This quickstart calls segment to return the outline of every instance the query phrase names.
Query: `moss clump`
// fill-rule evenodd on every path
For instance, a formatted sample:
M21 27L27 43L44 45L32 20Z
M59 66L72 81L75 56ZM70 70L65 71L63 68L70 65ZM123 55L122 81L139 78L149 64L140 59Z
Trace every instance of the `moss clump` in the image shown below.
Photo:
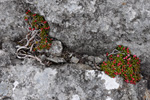
M113 78L117 75L119 75L124 78L125 82L129 83L134 84L141 79L140 72L140 62L139 58L135 55L132 55L131 52L128 47L125 47L121 45L119 45L115 50L113 53L108 54L108 53L106 54L107 58L107 61L102 63L100 66L101 70L102 70L111 77L113 77Z

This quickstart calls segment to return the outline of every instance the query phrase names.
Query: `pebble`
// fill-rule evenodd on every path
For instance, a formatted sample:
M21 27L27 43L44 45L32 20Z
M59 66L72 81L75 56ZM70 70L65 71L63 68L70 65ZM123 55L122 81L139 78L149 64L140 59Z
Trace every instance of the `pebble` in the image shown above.
M62 43L59 41L53 41L52 44L51 48L49 49L49 53L54 56L61 56L63 48Z
M90 56L89 55L88 60L94 62L94 56Z
M97 64L102 62L103 60L103 59L99 57L95 57L95 63Z
M62 63L66 62L64 58L60 57L56 57L50 56L51 57L47 57L46 59L55 63Z
M71 62L76 63L80 62L79 61L79 59L75 57L72 57L71 60Z

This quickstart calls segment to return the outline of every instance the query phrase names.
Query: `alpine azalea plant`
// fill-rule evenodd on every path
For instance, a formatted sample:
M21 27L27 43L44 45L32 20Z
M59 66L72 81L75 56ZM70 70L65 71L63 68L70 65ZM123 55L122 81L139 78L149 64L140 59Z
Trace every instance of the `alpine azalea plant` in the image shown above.
M41 60L36 56L33 56L36 54L33 52L39 51L43 49L50 49L52 41L52 38L49 37L48 34L50 30L50 27L44 17L38 14L33 13L29 10L26 11L26 17L25 15L24 19L28 24L29 28L28 26L28 33L25 38L18 42L19 44L19 46L17 46L18 50L17 48L17 53L16 53L18 58L24 58L29 57L33 58L37 60L42 64L43 64Z
M141 79L140 72L140 62L139 58L135 55L132 55L131 52L128 47L125 47L121 45L119 45L113 52L109 54L110 53L106 53L107 59L106 63L105 60L100 66L101 70L102 70L111 77L113 77L113 78L117 75L122 76L125 81L125 82L133 84L137 84L135 83L137 82Z
M24 18L27 23L28 23L29 27L29 31L39 30L37 31L39 31L38 35L40 39L35 40L32 44L31 42L29 45L30 46L34 43L34 46L33 51L44 49L49 49L51 45L52 39L53 38L48 37L48 32L49 34L50 27L44 17L38 14L33 13L29 10L27 10L26 15Z

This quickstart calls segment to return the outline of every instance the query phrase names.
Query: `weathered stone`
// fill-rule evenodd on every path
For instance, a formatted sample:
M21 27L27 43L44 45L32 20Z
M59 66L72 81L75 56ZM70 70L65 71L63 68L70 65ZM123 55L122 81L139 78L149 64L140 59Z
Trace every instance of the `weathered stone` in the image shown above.
M149 35L149 30L146 28L150 26L150 21L148 20L150 16L149 7L150 1L145 0L139 1L131 0L133 1L126 2L122 0L116 0L113 2L110 0L106 2L107 1L99 0L92 1L82 0L84 1L76 0L72 0L68 2L67 1L50 1L46 0L41 3L41 1L37 0L35 5L41 14L44 15L53 28L51 29L50 36L54 37L62 41L65 45L71 49L80 53L83 53L99 55L105 53L111 49L113 49L115 45L122 44L128 46L137 54L140 55L144 53L146 49L150 49L149 48L149 44L147 40L149 40L150 36ZM143 46L142 44L145 40L145 44ZM142 9L144 6L144 10ZM148 50L147 51L148 54Z
M94 56L88 56L88 60L94 62Z
M79 59L76 57L72 57L70 61L70 62L77 63L79 62Z
M5 97L6 95L6 97L10 95L7 95L11 93L12 85L6 82L1 82L0 85L0 96L1 94L0 98L1 100L1 97Z
M90 61L88 61L88 64L90 65L94 64Z
M99 57L95 57L95 63L97 64L102 62L103 60L103 59Z
M83 58L88 58L88 55L83 55Z
M54 56L61 56L62 50L63 50L62 43L59 41L53 41L50 49L49 48L49 53Z
M146 82L142 80L134 86L129 86L124 83L124 85L118 89L111 90L107 90L105 83L110 83L100 77L98 77L100 73L99 71L80 69L82 67L87 65L70 64L63 65L59 65L50 66L53 68L47 68L43 69L31 60L28 64L25 59L22 65L18 63L14 62L16 65L8 66L15 57L10 59L10 54L15 55L15 45L17 45L17 41L21 40L27 33L27 29L28 27L23 20L25 14L25 10L28 9L36 13L36 12L44 16L46 20L49 24L51 28L49 35L54 38L61 41L66 47L72 50L82 54L99 56L104 54L112 50L117 45L121 44L129 47L132 53L137 55L142 61L141 67L142 73L145 78L149 75L149 70L150 68L149 63L150 53L149 55L150 47L150 37L149 33L150 21L150 13L149 9L150 5L150 0L131 0L127 2L122 0L42 0L0 0L0 45L0 49L1 49L8 53L8 54L0 56L0 65L6 67L0 67L0 99L23 100L64 100L69 99L92 100L105 100L109 99L120 100L128 100L137 99L142 100L147 86ZM63 62L62 57L61 59L55 58L50 58L51 61L58 62ZM145 57L147 60L143 61ZM60 56L60 52L58 55ZM140 55L144 55L143 57ZM110 92L108 95L108 91Z
M25 0L17 0L19 1L13 0L1 0L0 3L0 12L4 14L1 14L0 17L0 31L1 29L0 36L1 37L0 41L7 37L14 42L16 42L25 36L26 33L27 35L27 28L30 27L26 25L23 16L24 18L25 10L25 9L29 8L33 9L35 8L34 6L30 4L25 2ZM14 6L11 6L12 5Z
M148 100L150 100L150 91L148 90L146 90L145 95L143 98L143 99Z
M6 52L5 52L2 50L0 50L0 67L7 67L10 63L11 65L10 55Z
M50 25L51 29L49 35L59 40L66 46L76 52L90 54L98 56L110 51L117 45L121 44L129 47L133 53L139 56L144 54L148 58L150 58L149 49L150 49L149 42L150 36L148 27L150 26L150 22L149 20L150 16L149 7L150 1L146 0L138 1L133 0L128 2L124 2L119 0L116 0L113 2L110 0L107 2L100 0L91 1L83 0L84 1L76 0L77 1L72 0L68 2L67 1L53 1L45 0L41 2L40 0L1 0L0 7L0 12L2 13L0 16L0 31L1 29L0 35L1 39L0 40L0 45L5 43L4 38L9 37L11 43L16 42L24 37L27 33L27 29L28 27L23 20L24 15L27 8L34 12L37 12L44 16Z
M121 97L116 98L119 93L121 92L124 94L121 95L126 95L126 98L130 98L139 94L143 95L142 94L138 92L139 87L135 87L139 85L132 85L131 87L127 87L126 85L122 86L122 84L116 82L117 78L111 78L109 77L103 72L93 70L83 69L81 64L74 64L56 65L52 65L51 67L43 69L38 66L32 64L33 62L32 60L28 59L27 61L23 63L23 65L18 64L15 66L11 66L8 68L3 69L1 72L1 77L2 79L0 85L0 99L4 98L5 97L9 97L15 100L40 99L52 100L53 99L62 100L71 99L90 100L94 99L95 100L106 100L107 98L111 98L115 100L121 100ZM144 85L140 85L140 90L141 88L145 89ZM124 93L123 91L126 91L124 90L129 90L129 91ZM130 93L131 89L135 93ZM143 83L141 80L141 84ZM128 95L125 94L127 93Z
M103 0L87 1L86 0L82 1L76 0L77 1L71 0L70 2L64 1L52 1L44 0L42 3L38 0L31 2L23 0L15 1L17 0L4 0L5 2L2 0L0 6L1 4L1 13L0 18L1 22L0 27L1 30L0 37L7 37L7 36L11 37L11 40L15 41L19 39L24 36L27 32L27 27L24 22L23 18L25 11L25 9L29 9L38 12L42 15L44 15L46 19L52 28L50 32L50 36L54 37L62 41L65 45L71 49L80 53L84 53L91 54L100 55L107 52L112 50L116 45L121 44L128 46L135 54L140 55L144 53L150 55L148 54L149 48L149 30L146 28L150 26L149 16L150 18L150 13L148 9L149 7L150 1L145 0L141 1L136 1L134 0L127 3L122 1L116 0L113 2L109 0L108 2L104 2ZM9 5L14 5L8 8ZM144 6L144 10L142 9Z
M147 74L149 77L150 75L150 58L147 58L144 63L141 64L141 70L142 74L146 74L145 75Z
M64 58L60 57L50 56L51 57L47 57L46 59L55 63L62 63L66 62Z
M15 54L16 51L14 43L11 43L11 41L4 41L2 44L2 50L3 50L9 53Z
M92 70L92 69L89 65L85 64L81 64L79 63L74 65L79 67L75 67L78 69L81 70Z
M43 55L40 57L42 61L46 60L46 56L44 55Z

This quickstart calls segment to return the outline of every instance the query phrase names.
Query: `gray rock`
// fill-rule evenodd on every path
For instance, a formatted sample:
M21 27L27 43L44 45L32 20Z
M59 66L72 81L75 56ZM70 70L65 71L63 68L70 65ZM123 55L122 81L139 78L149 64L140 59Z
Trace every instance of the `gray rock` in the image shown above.
M145 85L149 82L147 81L142 79L141 81L137 83L138 84L134 87L134 91L137 92L138 91L139 92L138 95L138 100L142 100L143 98L143 94L144 96L147 90L147 85ZM132 88L131 87L131 89L132 89Z
M90 61L87 63L90 65L94 64Z
M145 62L141 64L141 72L146 75L150 76L150 58L146 58L146 61Z
M0 35L1 39L0 41L4 39L6 37L8 37L11 41L15 42L19 40L25 36L26 33L27 35L27 29L29 26L28 27L26 23L25 25L24 17L25 13L25 9L29 8L33 9L36 8L32 5L31 7L31 4L28 4L24 1L26 0L18 0L20 1L12 0L1 0L0 3L0 9L1 7L0 11L2 14L0 16L0 21L1 19L0 26L0 31L1 29ZM11 6L12 5L14 6Z
M88 60L94 62L94 56L88 56Z
M88 58L88 55L83 55L83 58Z
M60 57L50 56L51 57L47 57L46 59L55 63L62 63L66 62L64 58Z
M149 10L150 0L132 0L128 2L124 2L123 0L116 0L113 2L110 0L106 2L102 0L89 1L85 0L82 1L78 0L70 0L68 3L68 0L62 1L64 0L56 1L50 1L46 0L41 3L41 0L35 0L37 1L29 0L1 0L0 7L0 12L2 13L0 16L0 31L1 29L0 35L1 39L0 40L0 45L5 43L4 38L8 36L10 40L10 44L15 43L20 40L26 35L28 26L23 19L26 9L30 9L31 11L39 13L45 17L49 24L51 28L49 35L61 41L65 46L69 48L73 51L90 55L94 55L98 56L110 51L116 47L114 46L121 44L129 47L133 53L139 56L144 54L148 58L150 58L149 50L150 48L149 44L150 37L149 33L150 21L149 22L150 14Z
M138 100L138 96L134 88L134 85L130 84L128 84L128 86L130 90L129 91L129 95L131 95L132 93L131 99L134 100Z
M77 63L79 62L79 59L76 57L72 57L70 61L70 62Z
M42 49L43 50L37 50L37 52L42 53L48 53L48 52L47 48L46 50Z
M6 82L1 82L0 85L0 96L1 94L0 99L3 99L1 97L9 96L10 95L7 95L11 93L12 85Z
M43 55L39 58L43 61L46 60L46 56L44 55Z
M59 41L53 41L50 49L49 48L49 53L54 56L61 56L62 50L63 50L62 43Z
M78 63L80 64L76 64L74 65L79 67L75 67L78 69L81 70L92 70L92 69L89 65L85 64L82 64Z
M145 93L144 99L149 100L150 100L150 91L148 89Z
M4 41L2 44L2 50L3 50L9 53L14 54L15 54L16 50L15 48L15 44L12 42L11 44L11 41L7 40L9 41Z
M5 52L2 50L0 50L0 67L6 67L11 64L10 55L6 52Z
M150 1L146 0L138 1L133 0L128 2L126 2L122 0L116 0L113 2L110 0L107 2L100 0L91 1L83 0L84 1L76 0L77 1L72 0L68 2L67 1L48 1L46 0L41 3L41 2L42 1L38 0L35 2L30 4L35 5L38 10L39 10L40 14L44 15L50 24L51 28L52 27L50 34L49 32L50 36L57 38L57 39L62 41L62 43L74 51L76 51L80 53L83 53L99 55L103 54L109 51L119 44L122 44L130 47L134 53L140 55L144 53L148 54L149 46L149 29L146 28L149 27L150 23L149 18L150 18L150 14L149 9Z
M99 57L95 57L94 61L95 61L96 64L100 63L104 60L103 59Z
M150 58L149 49L150 51L150 37L149 33L150 21L150 14L149 10L150 4L150 0L131 0L127 2L120 0L92 0L45 0L41 2L41 0L0 0L0 44L0 49L4 50L9 53L14 54L15 52L15 44L24 37L27 32L28 27L23 20L25 14L25 10L29 9L34 12L37 12L44 16L50 25L51 29L49 35L61 41L65 46L69 48L73 51L83 54L94 55L98 56L110 51L116 47L114 46L121 44L129 47L130 50L139 57L143 55L149 59ZM56 65L49 68L42 69L33 62L29 63L20 64L8 66L11 60L7 54L0 56L0 59L2 66L6 66L6 68L0 66L0 100L7 96L15 100L49 100L53 99L58 100L74 99L87 100L106 100L111 98L115 100L128 100L137 99L142 100L146 89L146 83L141 80L138 84L134 86L130 86L124 85L121 89L111 90L111 95L108 94L108 91L105 86L106 81L102 82L101 78L97 76L101 73L93 70L89 71L82 69L77 69L78 65ZM148 77L150 68L149 64L149 60L148 60L141 67L143 75L146 74ZM52 61L59 62L63 62L63 60L58 60L58 56L56 59L49 59ZM143 60L143 56L139 59ZM8 39L6 42L6 37Z
M72 57L73 55L73 53L71 53L70 52L69 57Z
M13 98L15 100L29 100L27 99L34 100L34 99L39 100L43 99L46 100L50 100L54 99L59 100L64 100L68 99L70 100L74 98L76 100L76 99L85 100L93 100L91 99L98 100L106 100L109 98L116 100L121 100L121 98L119 97L115 99L115 97L121 93L119 92L123 93L120 95L126 95L126 98L130 98L139 94L143 95L137 91L136 91L139 87L134 86L128 87L125 84L124 86L115 88L116 89L107 90L108 86L110 88L114 87L114 85L112 86L110 81L110 79L104 79L105 75L104 74L102 75L100 71L90 70L86 68L88 68L86 65L76 64L55 65L53 65L51 67L43 69L39 66L35 65L33 65L33 61L30 59L23 63L23 65L18 64L14 66L11 65L9 68L1 69L0 68L1 72L0 78L1 76L0 89L0 99L7 97ZM122 92L125 90L130 90L134 91L134 94L127 92ZM141 87L142 89L144 85L141 85L140 89ZM141 80L141 84L144 84L143 83ZM83 68L83 66L86 66L86 67ZM115 80L116 79L111 79L111 80ZM125 94L128 93L128 95Z

